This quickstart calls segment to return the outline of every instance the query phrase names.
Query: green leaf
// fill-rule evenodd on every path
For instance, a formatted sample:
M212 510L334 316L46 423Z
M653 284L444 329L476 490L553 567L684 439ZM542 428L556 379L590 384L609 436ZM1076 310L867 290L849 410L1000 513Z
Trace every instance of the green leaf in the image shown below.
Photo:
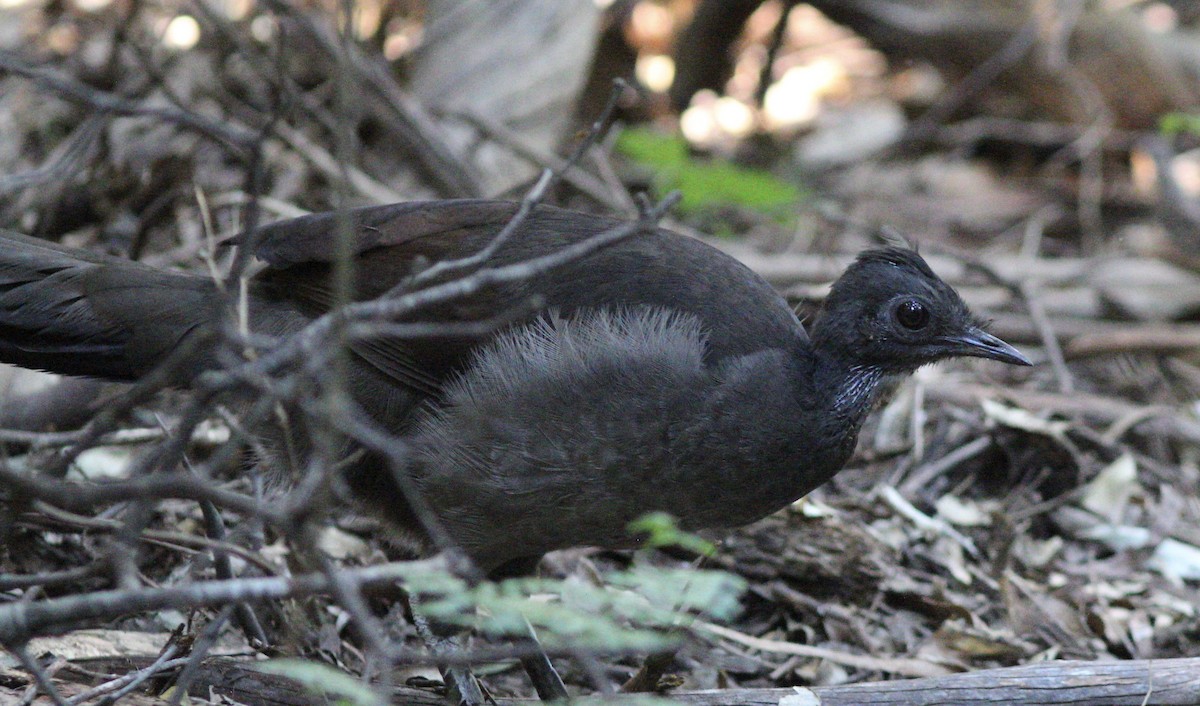
M717 549L712 543L695 534L687 532L679 528L674 517L664 512L650 512L628 524L629 531L634 534L646 534L644 545L650 548L659 548L669 546L677 546L704 556L712 556Z
M432 619L500 636L524 635L526 622L534 626L546 646L573 646L604 652L642 652L666 649L676 640L667 632L697 614L721 621L735 615L740 607L738 598L745 588L745 581L729 573L707 570L674 570L640 565L630 571L607 573L608 586L598 586L574 577L564 580L529 578L510 579L499 583L484 582L475 587L445 595L426 594L420 602L420 611Z
M1176 112L1172 112L1159 117L1159 132L1165 136L1173 136L1182 133L1189 133L1195 135L1200 135L1200 114Z
M672 630L696 614L720 621L735 614L746 583L738 577L717 570L673 570L648 566L639 561L631 571L606 573L607 586L598 586L573 576L565 580L527 577L496 582L484 581L472 586L448 573L445 568L422 564L405 571L402 583L415 600L417 610L433 621L475 629L492 635L521 636L532 623L547 646L569 646L611 653L656 651L667 648L677 639ZM637 526L651 535L658 544L682 544L700 552L711 550L710 544L678 529L673 519L666 515L650 515Z
M741 608L739 598L748 586L743 577L718 570L673 569L645 566L638 566L629 571L612 574L607 577L611 585L628 588L646 598L652 605L661 606L675 605L675 611L684 610L695 611L716 620L726 620L735 616Z
M286 677L298 682L310 692L333 700L339 706L384 706L384 703L375 692L354 677L326 664L304 660L287 658L270 660L254 666L262 671Z
M687 142L680 137L667 135L648 129L633 128L622 131L617 140L616 149L627 157L648 167L655 169L673 169L685 165L689 160Z
M798 186L784 181L765 171L741 167L727 160L715 158L706 160L691 157L687 144L681 137L665 135L650 129L639 128L622 131L616 144L617 151L653 172L655 189L662 194L677 189L683 194L677 209L686 216L722 206L735 206L758 212L779 220L788 221L804 195Z

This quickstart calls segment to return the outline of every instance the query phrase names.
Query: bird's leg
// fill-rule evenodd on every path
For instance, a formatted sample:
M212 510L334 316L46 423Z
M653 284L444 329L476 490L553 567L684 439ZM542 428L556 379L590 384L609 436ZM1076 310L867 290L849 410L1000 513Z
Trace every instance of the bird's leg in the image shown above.
M515 643L517 647L527 646L533 648L531 652L520 658L521 662L533 685L540 699L546 701L567 700L569 696L562 680L542 648L533 628L525 619L526 635L517 639Z
M523 654L520 660L540 699L544 701L561 701L569 698L565 685L543 649L532 626L525 620L526 635L517 638L513 643ZM409 615L418 634L427 647L435 656L458 657L464 652L456 636L444 634L449 630L448 626L439 626L420 613L415 598L406 593ZM485 696L477 680L468 668L461 666L440 667L447 690L447 701L458 706L481 706L486 700L492 702L491 698Z
M456 706L484 706L485 702L495 703L490 697L486 698L477 680L468 667L452 664L448 666L439 666L447 691L446 696L447 702ZM428 618L419 612L415 598L406 593L411 620L418 634L427 647L435 657L460 657L464 652L458 639L453 635L445 636L431 624Z
M670 667L676 655L675 649L664 652L652 653L645 660L639 671L619 688L622 693L650 693L658 691L660 687L660 682Z
M523 619L525 634L514 639L513 644L522 655L520 661L540 699L544 701L568 700L569 696L561 679L542 647L534 629L527 619ZM542 555L538 554L511 560L492 571L489 575L491 579L499 581L504 579L536 575Z

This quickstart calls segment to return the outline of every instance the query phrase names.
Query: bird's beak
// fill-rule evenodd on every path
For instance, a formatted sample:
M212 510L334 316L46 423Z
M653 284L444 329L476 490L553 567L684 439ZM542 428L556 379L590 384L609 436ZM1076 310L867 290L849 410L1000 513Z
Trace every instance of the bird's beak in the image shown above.
M955 346L957 354L967 356L981 357L1016 365L1031 366L1031 361L1015 348L993 335L977 327L973 327L963 335L951 337L947 340Z

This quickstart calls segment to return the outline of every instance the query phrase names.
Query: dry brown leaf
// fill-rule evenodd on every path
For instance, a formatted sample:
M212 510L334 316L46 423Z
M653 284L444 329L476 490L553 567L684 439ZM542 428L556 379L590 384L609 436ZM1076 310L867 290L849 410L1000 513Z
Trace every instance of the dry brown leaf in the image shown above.
M1019 638L1007 631L988 628L983 626L971 626L958 619L944 622L934 636L949 649L959 653L970 660L986 659L1014 660L1034 654L1037 650L1035 645Z
M1124 317L1146 321L1175 321L1200 311L1200 275L1158 260L1148 259L1115 259L1099 263L1092 271L1090 281L1097 290L1103 302Z

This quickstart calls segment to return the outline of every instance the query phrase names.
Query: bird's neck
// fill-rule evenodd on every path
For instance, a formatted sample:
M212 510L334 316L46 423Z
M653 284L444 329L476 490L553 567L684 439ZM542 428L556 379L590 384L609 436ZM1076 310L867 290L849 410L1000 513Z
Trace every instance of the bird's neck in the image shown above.
M896 382L898 375L887 371L880 367L856 360L842 351L831 351L818 348L814 352L813 380L818 396L818 406L827 411L829 418L829 435L838 456L842 457L840 463L844 463L852 452L861 426L878 401Z
M880 397L905 373L901 370L892 370L879 365L877 361L864 360L860 352L861 344L847 337L844 330L851 324L836 317L821 316L812 331L810 353L812 360L812 384L818 395L818 405L823 408L855 437L859 428Z
M702 484L693 483L696 495L689 497L687 511L700 525L729 526L747 523L801 497L832 477L852 455L859 430L888 376L881 370L847 361L844 356L829 355L803 341L793 350L765 351L728 362L722 368L723 383L698 407L704 411L693 415L704 422L687 428L678 438L679 468L712 467ZM721 499L730 497L740 498L734 506Z
M829 371L825 379L833 383L830 387L830 409L836 416L856 420L860 423L874 406L880 394L887 385L882 384L888 376L878 367L854 364L848 365L840 361L835 361L826 368Z

